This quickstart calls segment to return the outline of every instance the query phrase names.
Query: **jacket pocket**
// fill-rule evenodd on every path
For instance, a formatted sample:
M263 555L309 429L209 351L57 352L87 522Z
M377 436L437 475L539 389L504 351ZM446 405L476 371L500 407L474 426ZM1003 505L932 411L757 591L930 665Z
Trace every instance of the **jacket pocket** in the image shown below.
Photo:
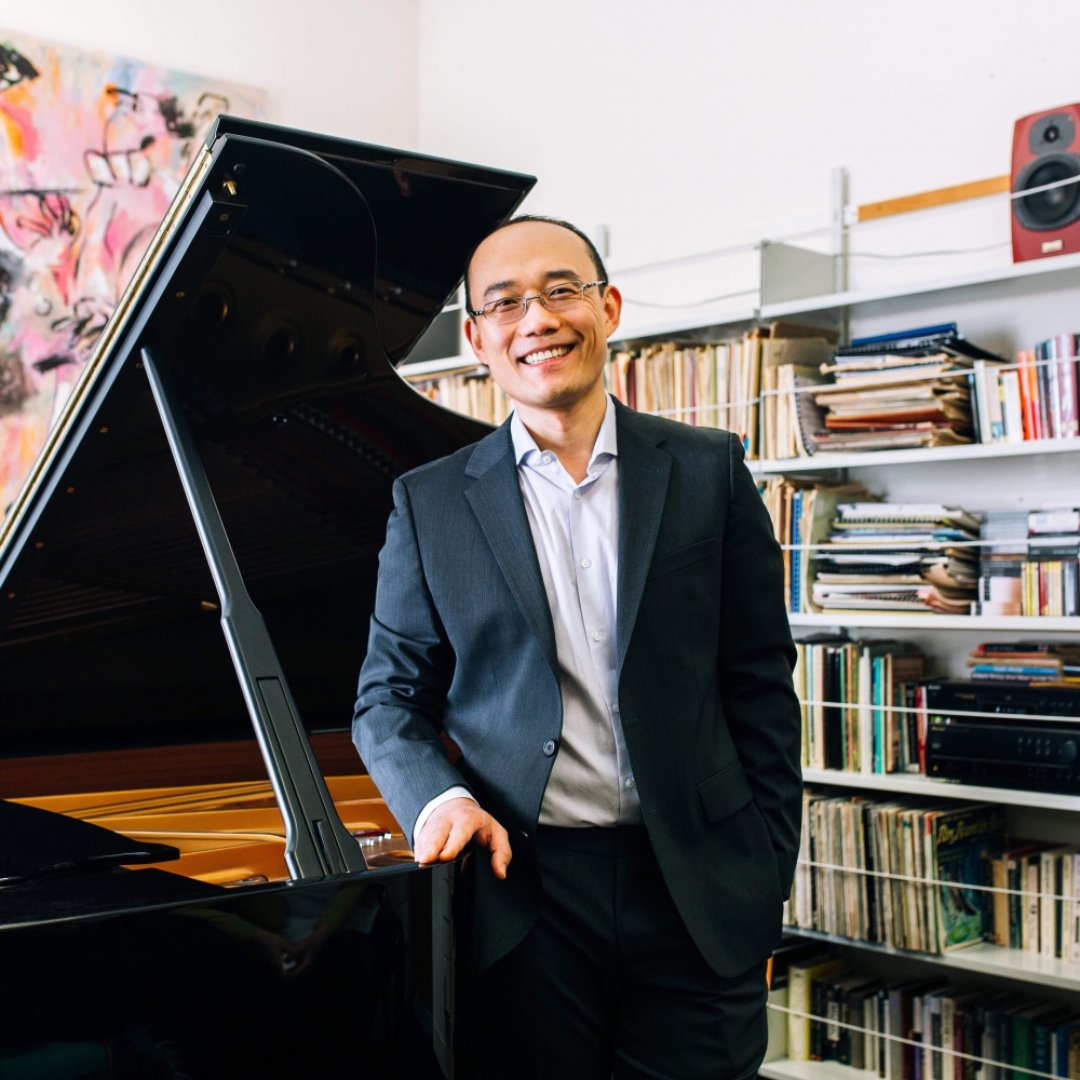
M736 761L698 784L698 791L702 801L706 818L711 823L717 823L749 803L752 798L752 792L740 763Z
M716 539L711 537L672 551L658 554L652 560L647 579L652 580L663 575L686 568L719 555L720 545Z

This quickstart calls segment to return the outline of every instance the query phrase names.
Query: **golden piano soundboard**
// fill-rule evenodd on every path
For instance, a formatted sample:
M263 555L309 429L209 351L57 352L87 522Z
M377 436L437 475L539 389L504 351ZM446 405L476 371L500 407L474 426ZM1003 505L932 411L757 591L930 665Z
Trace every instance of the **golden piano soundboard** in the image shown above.
M114 830L134 840L175 846L179 857L168 865L171 871L201 881L232 887L263 882L288 881L289 873L285 857L286 839L283 817L269 781L247 781L55 795L15 801ZM326 777L327 787L346 830L355 837L369 867L413 858L400 831L369 776Z
M46 1071L49 1062L101 1051L116 1077L153 1058L164 1076L437 1076L451 1061L431 942L431 894L439 872L418 868L349 741L348 729L395 476L478 438L486 428L417 396L395 371L452 295L471 247L521 203L532 177L221 116L209 135L0 531L0 964L6 990L0 1013L0 1068Z

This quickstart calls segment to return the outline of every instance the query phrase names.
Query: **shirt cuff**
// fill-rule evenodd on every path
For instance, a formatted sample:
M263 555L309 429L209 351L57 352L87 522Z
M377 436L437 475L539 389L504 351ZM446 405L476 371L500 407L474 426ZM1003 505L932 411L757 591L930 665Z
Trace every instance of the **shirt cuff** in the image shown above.
M416 841L420 834L429 816L436 808L444 803L456 798L467 798L475 802L477 801L473 795L466 787L458 785L448 789L428 802L421 810L416 819L413 830L413 847L415 848Z

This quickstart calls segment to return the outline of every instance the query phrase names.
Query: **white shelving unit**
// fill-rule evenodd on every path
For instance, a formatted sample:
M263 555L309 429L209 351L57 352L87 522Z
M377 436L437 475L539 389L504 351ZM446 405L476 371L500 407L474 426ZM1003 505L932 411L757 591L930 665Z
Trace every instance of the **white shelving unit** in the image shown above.
M794 1062L782 1060L763 1064L759 1069L758 1075L773 1080L866 1080L867 1076L877 1074L832 1062L820 1062L810 1061Z
M782 460L757 460L750 463L751 471L758 475L788 475L825 473L851 468L910 465L922 467L930 465L982 461L988 459L1005 459L1035 457L1040 459L1055 458L1060 455L1080 455L1080 440L1061 439L1036 442L980 444L976 443L934 448L877 451L872 454L851 452L820 453L812 457ZM1062 468L1074 468L1080 476L1080 462L1065 461Z
M1046 260L891 292L855 292L762 307L761 319L827 316L854 337L955 320L966 337L1006 356L1060 332L1080 332L1080 258ZM791 461L758 461L752 466L757 475L796 475L859 480L890 501L944 503L975 511L1008 507L1027 508L1066 503L1080 507L1080 439L825 455ZM879 612L832 611L791 616L795 637L826 629L844 629L858 639L905 638L918 642L939 675L965 676L964 656L982 639L1080 639L1079 618L977 617ZM904 774L879 775L806 769L803 778L808 785L889 797L894 795L987 802L1004 806L1010 835L1071 844L1080 839L1080 795L971 785ZM917 964L967 983L1016 983L1015 991L1033 996L1080 997L1080 965L983 943L940 956L916 954L800 929L799 935L836 945L880 972L893 963ZM762 1066L760 1075L778 1080L855 1080L869 1074L832 1062L794 1062L781 1059Z
M854 628L936 632L945 630L1003 632L1019 634L1080 633L1080 619L1073 617L997 616L964 616L937 614L873 612L874 611L841 611L794 614L789 617L792 627L836 628L841 626Z
M762 305L758 316L763 320L801 316L812 312L849 310L881 302L892 303L902 299L918 298L1024 279L1035 280L1045 277L1059 278L1070 273L1080 274L1080 255L1068 255L1025 262L993 265L984 271L924 280L897 287L846 291Z
M987 944L974 945L941 955L935 955L909 952L875 944L858 943L862 951L880 956L892 956L946 970L972 973L1063 990L1074 990L1077 982L1076 965L1014 949L1002 948ZM844 947L854 944L848 939L814 931L802 931L800 936Z
M807 768L803 770L804 784L865 790L871 786L875 792L887 795L907 794L935 798L951 798L1038 809L1057 810L1077 814L1080 822L1080 795L984 786L926 777L921 775L897 773L880 775Z

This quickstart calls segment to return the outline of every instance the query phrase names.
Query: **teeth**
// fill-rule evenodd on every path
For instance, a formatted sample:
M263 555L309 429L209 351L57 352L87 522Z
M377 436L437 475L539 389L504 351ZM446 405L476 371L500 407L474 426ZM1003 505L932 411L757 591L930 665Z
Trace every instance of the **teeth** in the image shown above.
M558 357L565 355L570 351L571 346L561 346L559 347L530 354L523 358L523 362L530 365L534 365Z

